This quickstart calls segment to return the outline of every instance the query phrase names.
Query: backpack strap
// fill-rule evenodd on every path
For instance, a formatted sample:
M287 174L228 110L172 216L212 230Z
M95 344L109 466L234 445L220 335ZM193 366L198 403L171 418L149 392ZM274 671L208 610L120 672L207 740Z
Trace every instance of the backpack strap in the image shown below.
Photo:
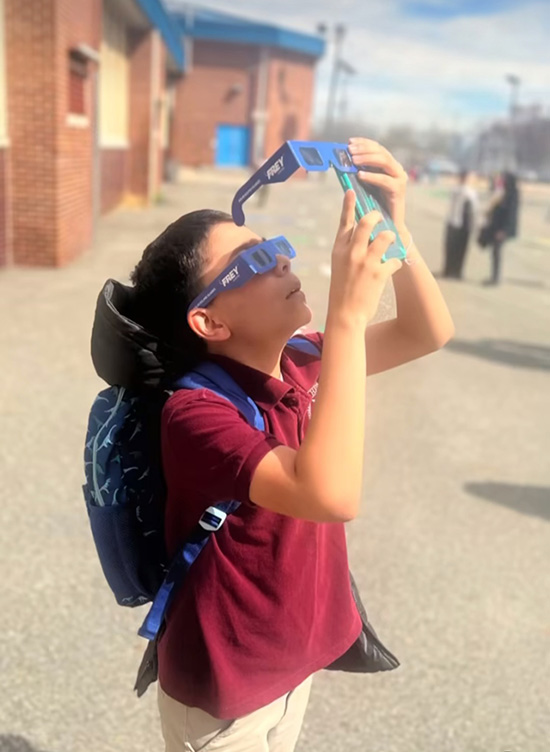
M212 533L221 528L227 516L233 512L239 506L239 502L229 501L208 508L203 514L199 522L193 530L189 538L183 545L174 559L145 619L138 632L140 636L150 640L155 639L163 623L168 608L175 593L191 567L207 543Z
M180 584L208 541L211 534L221 528L229 514L233 513L241 504L236 501L226 501L207 508L192 532L189 538L182 546L173 561L148 613L146 618L138 632L140 636L150 640L155 639L161 627L171 601ZM264 430L265 422L257 406L222 368L211 362L205 362L176 382L175 389L193 389L206 388L230 402L243 414L249 424L259 430Z
M253 401L232 378L225 370L213 362L205 361L176 382L176 389L189 389L206 388L232 403L244 416L249 424L259 430L264 430L265 422L257 406Z
M319 357L321 354L321 348L316 344L310 340L305 337L300 335L296 335L288 341L287 346L300 351Z

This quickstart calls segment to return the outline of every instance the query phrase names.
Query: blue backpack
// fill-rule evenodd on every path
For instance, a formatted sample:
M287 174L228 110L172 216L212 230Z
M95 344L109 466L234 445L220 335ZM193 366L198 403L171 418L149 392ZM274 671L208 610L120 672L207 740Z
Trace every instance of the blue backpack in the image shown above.
M227 501L208 508L172 562L168 561L164 545L164 505L166 490L161 466L159 426L161 409L167 395L153 397L115 385L99 393L90 412L85 449L85 468L86 480L83 490L94 540L104 574L119 604L131 607L154 601L138 634L150 640L156 639L171 601L187 572L206 544L211 534L222 526L227 516L238 508L239 502ZM212 362L205 362L176 382L175 389L206 388L231 402L253 427L264 430L264 421L257 406L222 368ZM319 356L318 347L307 339L295 337L288 344L292 347Z

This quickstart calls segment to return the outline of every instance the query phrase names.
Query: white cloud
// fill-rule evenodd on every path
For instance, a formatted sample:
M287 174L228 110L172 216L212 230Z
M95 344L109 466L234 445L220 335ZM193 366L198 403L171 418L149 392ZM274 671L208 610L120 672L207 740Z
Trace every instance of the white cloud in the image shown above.
M461 17L438 21L404 15L401 0L299 0L277 0L239 0L238 14L312 33L319 22L346 24L345 57L359 72L350 84L350 111L361 115L372 123L409 122L419 125L448 124L458 116L462 125L505 114L508 94L505 76L512 71L522 79L521 98L523 102L538 101L550 108L550 4L545 0L526 0L515 8L485 16ZM319 66L318 90L316 111L319 117L324 113L332 54L330 47L327 57ZM209 7L234 12L235 4L230 0L211 0Z

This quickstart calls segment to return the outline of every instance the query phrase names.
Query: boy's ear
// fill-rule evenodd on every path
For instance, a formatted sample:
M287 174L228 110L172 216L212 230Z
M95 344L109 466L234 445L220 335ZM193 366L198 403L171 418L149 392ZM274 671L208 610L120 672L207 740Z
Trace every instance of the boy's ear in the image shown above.
M229 328L208 309L203 308L193 309L188 315L187 320L192 331L207 342L219 342L226 341L231 335Z

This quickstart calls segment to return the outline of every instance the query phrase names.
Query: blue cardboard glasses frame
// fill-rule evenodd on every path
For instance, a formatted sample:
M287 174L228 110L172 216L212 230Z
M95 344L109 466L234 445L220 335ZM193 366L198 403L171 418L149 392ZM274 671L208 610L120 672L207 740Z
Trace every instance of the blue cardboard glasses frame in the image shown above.
M393 222L385 206L382 198L374 187L365 187L356 176L360 168L356 167L345 143L333 142L291 140L284 143L256 172L236 193L232 203L232 215L236 224L240 226L246 222L242 205L263 185L284 182L301 167L310 172L322 172L333 168L343 190L353 189L356 196L356 207L355 212L357 221L372 210L378 210L384 219L376 227L371 237L372 240L383 230L391 230L396 235L396 239L382 258L383 262L390 258L405 259L406 251Z
M218 294L224 291L240 287L250 280L257 274L263 274L275 268L277 264L277 257L282 255L291 259L296 256L296 251L287 239L282 235L263 241L252 247L244 250L194 299L188 308L188 312L195 309L207 307Z

